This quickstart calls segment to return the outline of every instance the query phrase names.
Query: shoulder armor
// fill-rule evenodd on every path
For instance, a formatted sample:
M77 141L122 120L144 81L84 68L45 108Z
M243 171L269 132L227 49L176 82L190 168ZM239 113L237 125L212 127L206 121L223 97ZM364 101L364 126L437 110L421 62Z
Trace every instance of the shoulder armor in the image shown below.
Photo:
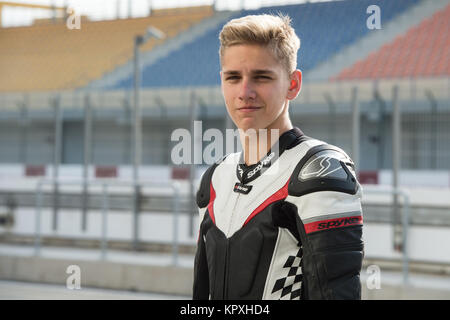
M299 162L291 175L288 191L289 195L299 196L318 191L337 191L352 194L356 194L358 188L358 184L355 177L354 166L353 162L344 151L337 147L327 144L323 144L311 148Z
M228 154L227 154L217 161L206 170L202 176L199 188L196 195L196 202L199 208L203 208L207 206L210 200L210 187L212 176L214 172L214 171L219 164L224 161Z

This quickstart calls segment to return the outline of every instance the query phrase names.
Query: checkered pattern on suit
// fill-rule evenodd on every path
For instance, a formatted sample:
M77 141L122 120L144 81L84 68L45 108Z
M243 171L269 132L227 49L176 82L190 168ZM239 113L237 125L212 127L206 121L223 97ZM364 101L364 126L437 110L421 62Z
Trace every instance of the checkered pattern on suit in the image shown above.
M295 256L289 256L284 265L283 264L283 269L286 269L287 273L286 277L281 278L276 280L272 293L279 292L280 296L279 299L286 300L299 300L301 296L301 288L303 276L301 267L302 248L300 248Z

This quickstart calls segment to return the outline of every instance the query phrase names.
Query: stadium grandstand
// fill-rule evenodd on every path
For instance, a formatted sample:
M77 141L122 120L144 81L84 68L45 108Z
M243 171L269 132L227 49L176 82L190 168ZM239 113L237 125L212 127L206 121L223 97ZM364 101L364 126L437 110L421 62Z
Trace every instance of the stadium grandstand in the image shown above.
M169 164L170 146L164 141L176 127L185 126L191 91L196 91L200 110L206 115L205 126L224 129L226 120L220 89L218 50L218 33L227 20L249 14L282 13L289 15L301 39L298 64L304 75L303 91L292 107L293 115L311 135L336 143L349 150L351 146L351 134L344 127L350 125L349 108L352 87L357 83L363 118L360 169L377 170L390 167L390 131L382 129L386 122L376 119L389 119L389 105L382 107L392 94L382 89L397 83L401 100L417 113L411 115L418 120L417 110L429 107L431 99L448 99L449 47L448 20L449 10L448 1L390 0L346 0L264 7L250 10L219 11L210 6L153 10L148 17L92 21L85 17L79 30L69 29L63 20L42 19L31 26L1 28L0 90L5 112L13 117L24 112L31 116L37 109L49 109L40 114L51 114L49 101L58 96L67 116L63 114L64 130L62 163L82 163L83 145L83 119L81 111L86 93L90 93L91 101L103 110L110 108L112 112L105 112L105 118L98 117L92 144L102 146L92 151L92 163L113 165L126 164L131 161L126 117L131 115L135 74L133 55L134 36L144 33L149 26L157 27L167 36L163 39L150 38L140 49L141 83L139 87L143 107L144 127L144 164ZM449 119L444 109L438 108L443 114L420 125L407 124L404 128L406 136L414 135L404 153L403 164L409 169L448 168L450 155L448 149L438 147L448 143L446 125L432 126ZM29 137L25 147L20 142L20 129L9 123L3 127L9 136L2 139L2 148L9 150L0 156L1 162L49 163L52 158L50 138L53 132L51 116L48 123L39 125L38 134ZM368 14L365 10L372 4L378 5L381 12L382 30L370 30L367 25ZM434 148L431 165L427 158L429 148ZM439 140L430 146L430 134L437 136ZM416 143L424 145L418 150L411 150ZM166 116L167 126L157 119ZM119 146L113 151L106 151L113 145ZM385 93L376 96L378 88Z
M99 229L92 232L87 211L100 213L103 201L100 191L88 201L88 183L120 183L133 181L133 170L140 166L140 182L145 183L181 181L188 191L179 199L162 199L160 190L124 192L117 190L108 208L123 215L111 229L111 246L122 248L139 241L152 250L170 244L173 238L146 220L149 215L142 215L141 226L137 225L139 211L161 213L162 222L179 202L180 213L187 217L180 225L190 225L177 237L186 253L192 253L196 238L192 191L200 176L208 166L205 161L188 166L174 164L171 157L175 141L171 138L176 129L186 129L193 135L192 140L204 151L210 141L201 140L206 129L216 129L223 133L234 126L226 111L220 85L219 43L218 36L224 24L232 18L268 13L289 15L301 42L297 66L303 73L303 85L299 96L290 105L291 120L308 135L342 147L355 160L359 177L364 187L383 186L402 187L410 198L410 224L418 228L411 242L434 232L437 240L448 245L448 229L450 225L448 193L450 186L450 0L370 0L290 1L282 6L278 1L241 1L238 8L228 8L219 1L168 8L152 8L139 16L118 16L100 20L84 13L78 16L80 28L69 28L68 19L73 18L65 5L15 3L0 1L0 73L0 219L5 210L16 213L16 223L5 229L0 225L0 242L33 244L36 228L26 218L39 205L47 209L45 220L49 227L42 227L42 241L99 246ZM382 227L393 224L391 192L385 198L371 195L368 191L366 201L367 238L383 244L367 246L367 261L400 261L398 246L390 247L399 234ZM450 248L445 254L427 246L430 242L410 249L409 259L416 262L417 270L443 270L450 275ZM7 6L50 11L50 16L36 18L28 25L3 26ZM56 212L80 210L81 229L64 226L64 218ZM72 179L83 182L77 191L63 186L65 180ZM378 14L379 27L371 26L371 17ZM201 132L195 132L194 121L201 121ZM41 179L51 180L47 192ZM118 231L122 225L129 227L127 232ZM43 188L43 197L39 198L38 188ZM165 229L172 230L171 219ZM400 170L400 182L395 178ZM370 10L374 5L380 12Z
M138 34L145 33L147 26L151 25L163 31L169 39L174 37L200 21L212 15L213 11L210 5L189 10L184 9L169 9L154 10L151 17L125 19L105 21L89 21L87 17L81 20L82 28L74 32L66 26L65 20L53 23L46 19L37 22L31 26L8 28L0 28L0 37L6 46L2 46L0 64L2 74L0 85L1 91L32 91L72 89L84 86L93 80L121 65L133 57L133 37ZM142 51L148 51L163 40L151 39L142 47Z
M450 37L448 31L450 28L450 5L447 5L444 9L437 12L410 29L404 34L400 35L390 42L385 44L378 50L369 54L365 59L356 62L355 64L339 73L334 79L341 80L390 78L439 77L447 77L450 73L449 53Z
M261 8L257 10L247 10L234 14L229 18L238 18L249 14L282 13L289 15L293 21L293 26L297 31L301 41L301 49L298 55L299 67L306 74L316 66L338 52L343 48L357 41L370 31L366 26L366 9L371 3L370 1L352 0L353 1L311 3ZM143 86L151 87L194 86L202 86L219 85L219 63L217 55L218 41L218 35L223 25L219 25L189 44L173 52L166 57L147 67L143 71ZM414 0L404 1L387 1L379 1L379 5L386 14L383 17L383 23L387 23L392 19L406 10L418 1ZM117 82L112 88L132 87L132 77ZM176 72L181 75L174 79L171 75ZM162 75L157 78L150 76L155 74Z

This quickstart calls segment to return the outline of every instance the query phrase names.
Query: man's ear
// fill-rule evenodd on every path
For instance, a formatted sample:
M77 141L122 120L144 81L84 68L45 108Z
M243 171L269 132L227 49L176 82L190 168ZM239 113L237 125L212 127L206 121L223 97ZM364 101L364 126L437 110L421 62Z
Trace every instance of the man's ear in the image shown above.
M298 95L301 89L302 83L302 73L301 71L297 69L290 76L290 85L287 94L287 100L291 100L295 99Z

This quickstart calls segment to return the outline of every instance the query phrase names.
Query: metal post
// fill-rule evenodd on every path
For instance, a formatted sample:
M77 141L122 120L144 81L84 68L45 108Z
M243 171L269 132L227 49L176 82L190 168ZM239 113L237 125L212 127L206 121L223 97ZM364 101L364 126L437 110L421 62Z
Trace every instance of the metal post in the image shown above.
M104 183L102 185L102 230L101 251L101 259L104 260L106 259L107 251L107 224L108 222L107 217L109 209L107 185L108 184Z
M138 179L139 179L139 168L141 164L142 148L142 131L140 103L139 98L140 82L139 47L143 42L143 37L139 35L135 37L134 50L134 151L133 174L134 195L133 208L133 248L138 251L139 247L139 230L138 226L139 222L139 191L140 191Z
M437 153L438 129L437 106L437 102L431 90L425 90L425 94L430 103L431 109L431 116L430 123L431 121L430 132L431 137L429 141L430 141L430 163L432 169L437 169L437 158L438 160Z
M409 259L408 242L409 220L409 198L406 194L402 193L404 201L403 206L404 206L403 210L402 219L402 226L403 230L402 234L403 254L403 282L406 287L409 283Z
M123 157L123 163L131 163L132 159L131 153L133 148L133 134L134 126L131 124L133 123L132 116L133 116L132 111L130 105L130 98L128 95L127 97L123 99L124 115L124 124L125 130L124 139L125 143Z
M353 86L352 91L352 98L351 102L352 110L352 158L354 162L355 168L355 172L358 176L359 171L360 153L360 112L358 100L358 88Z
M392 186L394 190L397 190L399 186L399 175L401 156L401 122L400 105L398 99L398 87L394 86L392 90L392 103L393 107L392 114L392 132L393 136L392 147ZM394 192L393 199L393 233L394 249L398 251L402 251L402 231L400 225L400 214L399 207L398 194Z
M20 104L19 108L20 110L20 116L19 123L22 128L21 127L20 138L20 146L19 153L20 151L19 161L24 164L28 164L28 138L29 126L28 128L30 121L29 122L28 105L28 95L24 95L24 102Z
M377 165L377 169L383 169L384 165L385 143L385 125L384 121L385 115L386 104L384 100L381 96L377 88L375 88L374 95L374 100L378 103L379 107L378 128L378 150Z
M133 171L134 193L133 216L134 216L133 231L133 246L135 250L139 250L139 223L140 201L139 169L142 157L142 117L140 105L139 94L141 77L140 72L139 51L139 47L151 37L155 37L161 39L165 37L164 33L158 29L151 26L148 27L145 35L137 35L134 39L134 156ZM131 0L129 3L131 9Z
M40 180L37 185L36 196L36 204L35 225L35 242L34 246L35 256L39 256L40 255L41 247L41 220L42 198L42 181Z
M192 163L189 167L189 180L188 197L190 205L191 210L189 216L189 235L192 236L194 235L194 217L197 211L195 199L194 194L195 190L194 181L196 177L196 168L195 164L197 156L198 144L198 139L197 134L195 128L195 122L197 118L197 101L196 96L194 91L191 92L190 111L190 129L193 149L192 156Z
M402 271L403 285L407 286L409 282L409 258L408 243L409 219L409 215L410 201L409 197L406 193L399 189L383 190L377 189L371 190L369 186L365 189L365 193L386 194L394 196L394 195L401 196L403 199L402 225L403 230L402 237L403 244L402 247Z
M140 185L138 184L134 184L133 187L133 240L133 249L136 250L140 250L139 235L139 225L140 203Z
M92 128L92 115L90 102L90 98L87 93L85 97L84 114L84 144L83 142L84 152L83 178L82 211L82 231L86 231L87 227L87 217L89 196L88 191L88 171L91 160Z
M62 111L61 111L59 98L60 97L56 96L53 101L54 112L55 112L54 118L55 123L54 144L54 152L53 175L53 227L52 225L53 230L57 230L58 222L59 200L59 189L58 182L59 172L58 172L61 159L62 135Z
M179 184L175 181L172 186L173 186L173 197L174 197L172 202L173 204L173 266L177 266L178 264L178 228L179 220L178 222L179 216L179 203L180 199Z
M133 182L137 183L139 172L139 167L141 163L142 147L142 131L141 133L142 125L140 103L139 99L140 81L139 54L139 47L142 42L142 36L136 36L135 40L134 51L134 152L133 175Z

